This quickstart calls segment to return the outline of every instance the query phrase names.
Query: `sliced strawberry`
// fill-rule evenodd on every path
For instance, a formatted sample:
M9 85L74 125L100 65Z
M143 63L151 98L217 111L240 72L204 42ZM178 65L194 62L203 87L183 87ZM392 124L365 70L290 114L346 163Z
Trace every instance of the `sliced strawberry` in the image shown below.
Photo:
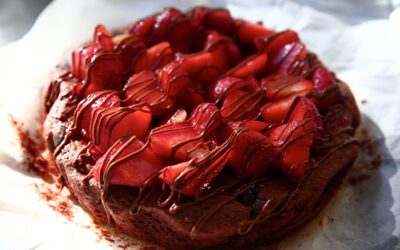
M82 134L86 139L88 136L90 126L90 122L95 111L101 108L120 107L120 99L118 96L118 92L114 91L106 90L98 92L89 95L80 102L77 107L74 116L75 122L80 126Z
M260 97L261 95L257 93L253 94L239 90L235 90L237 91L233 91L227 95L223 102L221 110L221 114L225 122L247 119L252 119L258 116L260 105L261 98Z
M157 76L154 72L148 71L142 71L141 73L135 74L131 77L125 85L123 91L125 98L124 102L128 105L134 105L140 103L147 103L150 107L152 114L157 116L165 114L169 112L173 109L175 105L175 101L165 93L159 85L158 81Z
M181 98L179 102L183 107L184 108L190 112L190 111L194 110L195 107L203 103L204 103L203 92L202 86L199 83L192 81L186 90L186 91L185 95Z
M129 138L125 138L119 141L110 148L108 150L95 164L93 174L96 181L103 183L109 172L111 184L118 185L124 185L136 187L140 187L149 185L152 183L151 179L156 176L159 171L164 167L163 161L156 156L151 150L150 148L144 146L143 142L133 136Z
M118 107L102 108L96 110L90 122L89 135L92 144L98 152L103 153L118 140L128 135L134 135L140 139L142 139L147 135L152 115L148 107L144 106L139 108Z
M331 73L325 67L321 66L318 66L313 72L311 76L312 81L314 84L316 90L319 94L323 94L322 93L336 82L335 79Z
M231 136L233 132L239 128L244 128L249 130L252 131L260 132L260 133L266 129L271 125L267 123L262 121L254 120L245 120L243 121L239 121L233 122L228 125L223 126L218 135L220 141L225 141L227 140L229 136Z
M272 102L267 103L263 106L260 109L263 120L269 123L278 123L283 121L286 117L289 112L289 111L292 106L294 100L295 100L296 96L288 96L288 97Z
M295 31L291 30L287 30L282 32L277 33L272 37L265 39L264 52L268 53L268 54L271 58L275 58L277 54L279 54L282 48L286 45L291 44L295 42L300 42L300 39L298 35Z
M267 128L268 128L269 124L265 122L256 120L247 120L238 123L237 126L238 127L246 128L252 131L261 132ZM231 125L234 127L235 127L235 124Z
M112 37L110 32L102 25L97 25L95 29L94 35L93 38L94 43L100 45L100 47L105 48L109 50L112 50L114 46L113 38Z
M273 144L278 155L277 165L279 169L290 177L296 179L301 178L305 173L308 166L308 162L310 158L310 149L315 137L319 132L322 127L322 121L318 112L318 111L312 101L304 97L300 97L296 103L294 108L289 116L288 122L273 129L267 133L268 136Z
M216 149L212 152L211 152L201 159L195 159L191 161L184 162L174 165L166 167L160 176L161 179L167 184L178 190L184 194L189 195L195 195L200 193L210 187L211 183L215 178L221 171L228 161L229 159L228 155L229 155L228 151L222 152L218 152L218 149ZM209 156L209 160L205 159Z
M170 124L159 127L151 132L150 146L154 152L156 154L163 159L175 162L185 161L194 157L200 157L210 151L209 147L202 138L192 127L192 126L185 122L186 123L182 123Z
M205 18L208 13L208 9L205 7L201 6L199 7L194 7L189 14L191 16L192 22L193 23L196 25L203 25L204 21Z
M185 14L178 19L174 20L174 23L170 25L167 35L165 39L170 42L175 51L185 53L189 53L192 49L194 43L193 40L197 39L196 34L198 26L194 25L189 18Z
M205 44L204 51L207 51L211 53L213 57L215 63L222 72L224 72L238 63L240 59L240 51L236 44L229 38L221 35L217 32L212 30L207 32L207 38Z
M227 76L222 78L210 86L208 90L207 100L214 102L217 102L227 95L231 92L237 90L245 90L251 93L256 92L260 90L260 84L255 78L251 77L244 79L233 77Z
M285 47L272 62L270 65L273 71L275 66L275 62L278 67L277 71L291 74L293 72L298 72L302 70L303 69L299 69L295 68L300 66L300 67L304 67L304 65L300 65L305 58L307 54L304 44L300 42L295 42L290 45L286 45ZM288 50L290 46L290 51L286 51Z
M311 75L311 78L314 84L314 87L318 95L318 107L320 110L324 110L330 107L330 106L343 100L343 96L340 87L336 84L336 80L332 73L327 70L324 66L320 66L315 69Z
M170 159L178 161L184 161L194 157L199 158L201 157L210 150L210 146L204 141L211 139L211 135L222 125L219 111L215 104L205 103L206 104L199 105L193 112L188 120L184 122L166 125L159 127L152 132L150 138L151 144L150 144L154 152L161 157L166 160Z
M208 9L208 12L204 19L204 24L207 28L216 30L222 34L231 35L236 31L236 24L229 11L225 9Z
M256 177L262 174L265 170L272 162L275 158L275 152L271 144L266 141L267 137L260 133L255 131L246 131L239 134L236 139L232 148L230 156L230 160L231 166L233 170L241 175L245 175L251 177Z
M165 66L159 71L157 73L157 78L159 79L159 83L166 95L170 97L178 99L183 97L185 94L187 89L191 84L190 74L182 67L178 61L173 61Z
M88 67L97 51L101 50L108 51L112 51L114 44L110 32L102 25L98 25L95 29L93 36L93 43L87 45L80 48L72 53L72 61L71 70L74 76L75 77L80 80L84 80L86 77L86 72Z
M195 131L202 135L204 138L208 139L209 135L213 133L222 125L222 121L219 109L215 104L211 103L203 103L198 106L192 113L189 121Z
M293 76L289 76L281 74L275 74L262 79L261 84L262 88L264 89L265 97L269 99L269 100L273 100L280 99L295 95L299 95L303 96L313 90L314 86L312 82L308 80Z
M96 52L96 51L100 49L100 46L96 45L89 45L82 47L77 50L73 51L72 56L71 71L75 78L82 80L86 78L86 72L87 68Z
M126 34L122 34L117 36L113 39L115 44L114 51L117 55L123 66L125 71L127 71L132 68L132 66L140 57L146 50L146 46L142 38L138 37L138 36Z
M195 81L207 86L217 79L223 70L219 68L214 61L212 53L207 52L201 52L197 53L179 57L175 62L178 68L184 72L185 72Z
M159 68L161 68L172 60L174 56L173 50L168 42L162 42L146 50L146 52L144 53L137 59L132 68L132 72L135 73L140 72L146 70L151 70L153 71Z
M241 43L246 45L250 45L254 44L256 38L269 36L275 33L274 31L265 27L261 25L241 20L237 21L237 25L238 29L237 30L237 35L240 42Z
M283 72L289 72L291 68L295 66L295 62L299 62L304 59L306 55L306 51L298 36L296 32L291 30L289 30L282 32L278 33L274 36L266 40L266 44L263 51L267 53L269 58L268 67L268 72L274 72L278 71Z
M241 63L229 71L228 70L227 75L240 78L244 78L252 76L258 77L262 75L265 71L267 66L268 58L267 54L263 53L255 55L253 55L246 59Z
M156 18L155 16L151 16L151 17L146 18L139 21L135 24L133 26L129 31L129 33L140 36L144 38L149 39L150 36L154 27L154 25L156 22Z
M171 27L182 20L182 18L186 18L186 15L184 14L180 11L174 8L168 8L157 15L156 14L155 20L156 20L151 30L150 41L151 44L159 43L159 42L163 41L170 31Z
M105 53L103 54L96 54L92 59L91 63L87 69L87 74L85 82L86 88L82 88L84 89L83 96L85 96L96 91L106 89L110 89L115 87L116 83L121 83L124 77L124 73L126 73L126 69L121 61L116 54L112 53ZM106 86L111 85L112 86Z

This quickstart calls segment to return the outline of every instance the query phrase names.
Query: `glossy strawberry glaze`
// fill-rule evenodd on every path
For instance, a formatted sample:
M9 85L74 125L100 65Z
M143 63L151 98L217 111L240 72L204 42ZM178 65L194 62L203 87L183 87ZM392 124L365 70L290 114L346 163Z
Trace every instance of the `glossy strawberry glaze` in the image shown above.
M227 10L198 7L187 13L174 9L169 9L135 23L120 34L113 35L102 24L96 27L92 42L73 52L70 73L60 77L59 82L66 79L76 82L74 90L68 97L71 108L66 107L63 117L73 117L72 124L62 142L54 152L55 157L72 137L80 137L88 143L75 163L95 162L85 181L93 177L101 184L103 207L108 211L106 200L110 185L125 185L139 188L140 192L131 208L137 211L146 198L146 193L159 189L159 206L168 207L171 214L235 187L236 191L216 205L207 216L201 217L192 231L193 237L208 217L220 207L249 189L253 184L268 177L271 172L277 172L296 182L302 179L313 165L313 156L319 151L316 141L330 140L321 114L331 105L342 100L343 96L334 76L323 66L314 62L295 31L276 32L261 25L232 18ZM239 234L245 234L255 225L265 220L261 211L254 220L238 230ZM49 99L57 95L57 88L53 88ZM227 181L222 175L233 176ZM330 122L342 122L337 117ZM346 120L343 125L351 126Z

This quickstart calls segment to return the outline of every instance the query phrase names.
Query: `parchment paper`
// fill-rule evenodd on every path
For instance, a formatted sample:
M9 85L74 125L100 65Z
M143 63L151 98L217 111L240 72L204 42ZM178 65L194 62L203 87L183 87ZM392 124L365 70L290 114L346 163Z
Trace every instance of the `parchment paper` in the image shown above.
M102 23L111 28L119 27L168 6L176 6L183 9L199 4L228 7L234 16L256 21L263 21L264 25L279 30L290 28L297 31L309 49L317 53L325 64L351 86L363 115L363 126L369 130L376 148L381 153L382 163L380 168L369 170L361 163L373 160L377 153L368 156L368 146L362 138L364 152L358 164L340 191L322 213L304 228L279 244L277 249L399 249L400 225L400 9L400 1L371 0L335 1L302 0L298 2L273 0L255 1L154 1L98 0L84 1L58 0L49 5L40 16L31 31L21 40L0 49L0 216L0 249L110 249L123 245L137 249L150 244L132 240L128 243L112 236L113 244L91 222L90 218L76 205L72 203L73 219L67 219L50 208L61 205L55 201L45 202L41 197L47 187L41 179L20 169L19 162L22 158L20 149L15 141L15 134L8 123L7 114L10 113L33 131L41 99L41 89L48 80L51 68L65 58L69 58L72 50L90 38L96 24ZM361 181L353 181L360 175L367 176Z

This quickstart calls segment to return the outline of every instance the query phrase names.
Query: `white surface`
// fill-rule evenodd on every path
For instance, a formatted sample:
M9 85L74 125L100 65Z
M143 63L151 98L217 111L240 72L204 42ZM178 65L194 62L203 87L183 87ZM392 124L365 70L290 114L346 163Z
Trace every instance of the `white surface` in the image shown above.
M309 49L317 53L326 65L350 85L358 101L366 99L367 103L359 106L364 114L365 123L373 132L383 154L384 162L380 168L371 172L372 178L355 185L346 185L323 212L311 224L279 245L279 249L399 249L400 223L400 65L400 7L400 1L330 1L302 0L302 5L289 1L270 0L258 1L236 1L226 3L234 16L256 21L262 20L266 26L279 30L291 28L299 32ZM32 29L23 39L0 50L0 100L2 104L0 108L0 164L0 249L53 249L60 244L65 248L105 249L112 248L107 242L96 240L98 236L92 230L81 227L91 221L77 208L76 215L78 222L69 222L49 208L39 197L33 187L33 183L40 183L39 179L19 173L15 163L21 158L19 152L8 140L13 133L6 121L6 110L29 125L33 124L40 98L41 88L48 80L50 69L64 58L68 58L72 50L91 37L95 24L102 23L111 28L120 26L159 10L164 6L174 5L184 9L196 3L205 4L206 0L197 2L181 1L109 1L103 0L79 1L61 0L53 3L43 12ZM314 3L314 8L305 4Z

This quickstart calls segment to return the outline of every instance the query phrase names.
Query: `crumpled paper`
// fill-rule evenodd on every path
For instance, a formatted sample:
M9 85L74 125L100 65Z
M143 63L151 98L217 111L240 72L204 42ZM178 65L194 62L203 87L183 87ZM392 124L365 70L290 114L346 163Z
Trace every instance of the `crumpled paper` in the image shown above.
M99 0L83 1L59 0L50 4L39 17L31 31L21 40L0 49L0 139L0 222L0 249L119 249L124 246L138 249L150 244L133 240L128 244L115 237L115 244L108 240L93 225L89 217L77 205L71 204L74 218L69 220L52 210L40 196L43 180L20 169L21 151L15 140L15 134L7 119L8 112L33 131L41 100L41 89L48 80L50 71L57 63L70 56L71 51L90 38L96 24L101 23L110 28L119 27L168 6L175 6L184 9L197 5L226 6L234 16L254 21L263 21L265 26L280 30L290 28L299 32L308 49L317 53L325 64L350 85L363 114L363 127L368 129L376 149L380 152L382 163L378 169L366 170L362 162L368 162L372 156L368 156L368 146L362 138L363 155L343 187L324 210L309 224L277 245L278 249L400 249L400 68L400 0L345 1L330 1L304 0L295 2L282 0L244 1L235 0L229 1L155 1ZM360 181L351 181L352 176L367 175Z

